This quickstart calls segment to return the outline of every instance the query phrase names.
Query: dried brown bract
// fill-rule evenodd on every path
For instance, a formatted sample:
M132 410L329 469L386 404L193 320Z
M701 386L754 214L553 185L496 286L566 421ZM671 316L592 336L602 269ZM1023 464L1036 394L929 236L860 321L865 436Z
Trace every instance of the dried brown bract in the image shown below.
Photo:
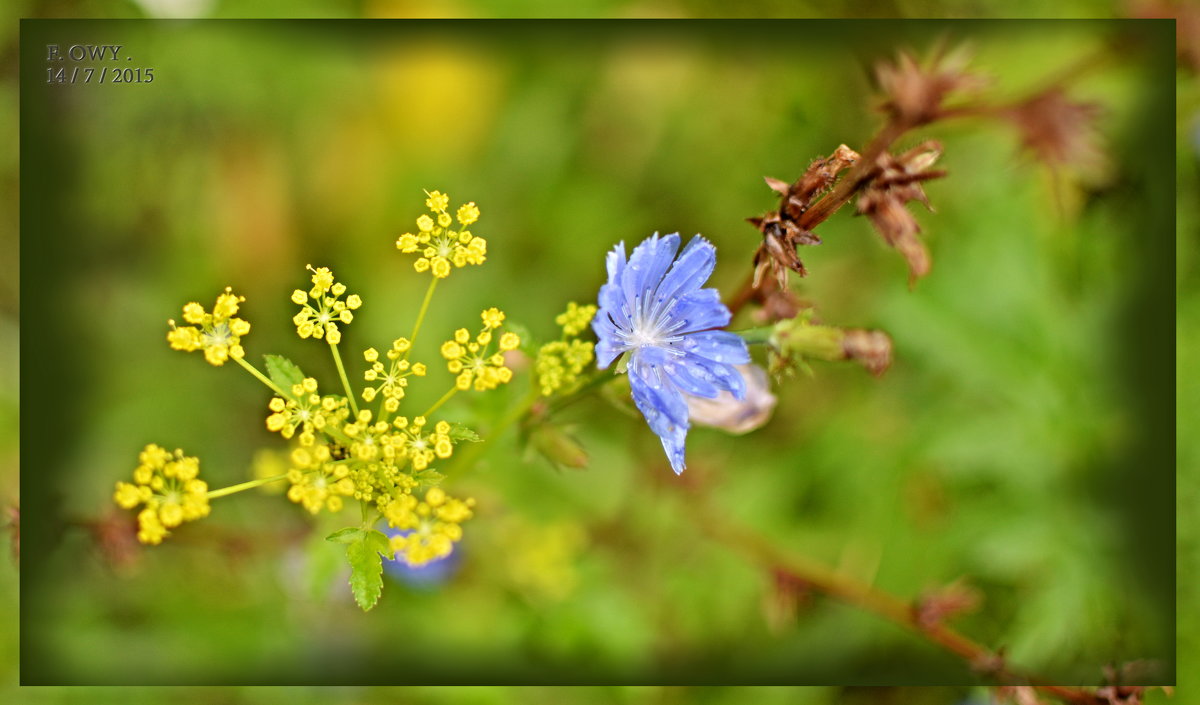
M753 297L760 307L752 312L752 318L757 324L762 325L796 317L802 310L812 306L805 302L789 288L780 289L776 280L772 279L763 282L761 286L753 291Z
M922 182L945 176L945 171L929 169L942 154L941 145L934 141L927 141L897 157L885 151L877 160L877 174L861 192L857 205L858 213L866 215L887 243L901 252L908 263L911 282L927 274L930 268L929 254L919 237L920 227L915 218L906 208L908 201L918 201L932 211L922 186Z
M840 172L857 162L860 156L846 145L841 145L828 157L815 160L798 180L792 184L769 177L764 177L768 186L781 195L781 203L778 209L761 217L746 219L763 234L763 241L755 253L753 287L758 290L766 273L770 272L774 277L780 290L787 290L787 273L792 270L802 277L808 274L796 252L797 246L819 244L821 239L800 224L800 219L816 199L829 190Z
M100 518L86 525L97 548L109 567L119 574L127 573L134 568L141 554L141 547L136 538L136 524L120 512L110 511Z
M858 362L872 374L879 377L889 368L892 361L892 341L888 335L878 330L852 329L846 330L842 343L847 358Z
M894 61L881 61L875 65L876 80L885 97L882 109L894 120L907 128L925 125L941 116L944 101L951 93L975 91L985 83L981 77L967 72L968 52L961 48L950 52L938 50L922 65L909 52L900 52Z
M958 615L970 613L978 609L983 600L983 594L961 578L948 584L926 592L913 605L914 617L919 625L925 628L930 628Z
M1097 123L1104 111L1101 104L1071 100L1061 87L1055 86L1000 112L1000 116L1010 121L1020 131L1023 147L1039 160L1052 168L1072 166L1086 172L1102 171L1106 163Z
M996 689L996 698L999 703L1011 703L1014 705L1042 705L1043 701L1038 697L1036 688L1030 686L1003 686Z

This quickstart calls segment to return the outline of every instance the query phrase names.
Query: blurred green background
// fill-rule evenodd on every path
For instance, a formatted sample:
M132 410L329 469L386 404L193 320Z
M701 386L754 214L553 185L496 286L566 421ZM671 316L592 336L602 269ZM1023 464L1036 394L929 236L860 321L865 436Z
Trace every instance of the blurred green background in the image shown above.
M793 599L764 569L700 535L648 429L597 400L569 412L592 458L587 472L557 472L504 439L451 488L479 499L455 576L435 590L388 583L381 606L364 616L351 603L324 535L337 524L314 523L285 499L248 493L216 502L213 515L147 552L124 544L109 495L147 441L188 449L214 487L247 479L256 450L280 444L262 428L266 391L235 368L214 369L165 347L165 322L188 300L207 302L227 283L247 297L250 355L279 352L330 378L322 348L291 334L289 292L304 282L304 263L327 264L367 302L347 334L347 351L384 343L409 328L425 283L391 244L421 210L422 187L480 204L491 253L486 267L458 272L439 290L425 348L493 303L543 337L567 300L593 299L607 248L658 231L704 232L723 257L712 283L729 292L744 275L758 235L742 221L775 205L760 176L790 178L841 142L860 147L877 123L866 67L900 48L967 39L995 94L1013 98L1115 37L1118 24L835 24L795 41L798 26L778 23L692 25L179 23L169 24L25 24L23 255L26 395L22 655L26 683L637 681L963 683L959 690L893 697L951 703L971 696L969 669L892 625L826 600ZM883 328L896 340L896 365L878 381L856 367L827 365L782 387L774 421L746 439L698 429L689 440L691 467L717 507L781 544L904 597L964 577L983 591L983 606L959 625L982 643L1005 646L1013 662L1066 682L1097 683L1104 664L1149 658L1148 681L1174 681L1174 639L1169 392L1169 182L1169 28L1143 24L1133 47L1075 84L1072 95L1104 103L1109 173L1050 175L1018 152L1015 132L992 122L959 122L926 131L944 142L949 177L927 187L938 213L921 213L935 270L910 292L902 260L847 211L820 228L826 244L802 253L812 274L797 286L830 324ZM150 86L45 86L41 51L49 43L119 43L157 78ZM669 692L622 689L595 698L671 700ZM815 703L857 696L829 688L805 694ZM459 413L493 414L456 398ZM1190 249L1176 270L1186 282Z

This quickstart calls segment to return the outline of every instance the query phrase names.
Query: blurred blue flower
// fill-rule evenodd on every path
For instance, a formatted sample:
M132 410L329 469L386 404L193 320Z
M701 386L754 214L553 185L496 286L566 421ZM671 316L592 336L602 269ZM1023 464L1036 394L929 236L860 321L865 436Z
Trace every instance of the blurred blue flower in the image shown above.
M446 582L458 569L461 562L461 543L456 543L449 554L418 566L411 565L404 557L402 553L393 559L384 558L382 562L385 572L394 579L415 588L433 589ZM390 537L399 535L403 536L413 533L411 529L402 530L380 525L380 530Z
M599 340L596 347L598 367L605 368L624 352L630 352L627 365L633 398L652 430L659 436L675 474L685 470L684 445L689 426L688 409L684 394L714 399L722 389L741 399L746 391L742 375L733 365L750 362L746 344L738 335L717 329L728 324L732 316L714 288L702 288L716 265L715 247L697 234L675 259L681 239L677 233L661 237L656 233L637 246L627 260L623 241L607 255L608 282L599 289L599 310L592 324Z

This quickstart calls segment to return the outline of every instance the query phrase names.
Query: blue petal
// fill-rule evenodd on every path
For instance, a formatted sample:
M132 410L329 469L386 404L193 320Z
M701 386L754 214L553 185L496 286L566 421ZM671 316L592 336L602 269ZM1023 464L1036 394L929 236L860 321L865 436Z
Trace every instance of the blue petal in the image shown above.
M625 266L626 262L625 245L623 240L606 255L606 265L609 283L615 283Z
M717 396L720 390L727 387L724 383L723 372L714 374L705 364L695 364L703 359L691 356L673 348L643 348L638 354L642 368L652 365L661 372L666 379L687 394L700 397L713 398Z
M688 353L721 363L730 364L742 364L750 361L748 349L744 340L736 334L726 331L710 330L687 335L675 346Z
M669 314L673 322L683 322L675 334L686 334L727 326L731 319L731 314L728 308L721 302L719 292L711 287L691 292L679 299Z
M656 234L642 242L634 249L624 270L621 274L621 283L627 302L635 302L644 296L651 295L670 266L678 249L680 240L678 233L661 237Z
M659 436L674 473L679 474L685 469L684 448L688 429L686 404L681 393L670 384L656 389L635 370L631 360L630 373L630 382L634 402L645 418L652 431ZM677 418L682 413L683 422L677 422L673 417Z
M702 369L704 376L714 387L731 392L736 399L743 399L745 395L745 381L739 370L734 366L717 362L688 353L685 357L687 369L694 375L699 375Z
M660 437L664 450L675 474L680 475L686 467L685 460L685 444L687 429L682 427L677 427L675 431L669 434Z
M628 368L630 376L631 387L642 386L647 398L664 417L663 422L687 427L689 415L686 403L680 391L663 369L661 362L664 351L658 348L639 348L630 356ZM660 435L664 434L651 421L651 428Z
M632 326L628 313L629 306L625 300L622 290L617 286L611 283L602 285L598 299L599 309L594 320L611 320L616 329L629 330Z
M598 339L595 349L598 367L604 369L623 352L628 349L619 336L617 327L602 311L592 320L592 327Z
M657 295L663 300L680 297L700 288L708 279L715 267L716 261L716 248L698 234L688 244L672 266L658 288Z

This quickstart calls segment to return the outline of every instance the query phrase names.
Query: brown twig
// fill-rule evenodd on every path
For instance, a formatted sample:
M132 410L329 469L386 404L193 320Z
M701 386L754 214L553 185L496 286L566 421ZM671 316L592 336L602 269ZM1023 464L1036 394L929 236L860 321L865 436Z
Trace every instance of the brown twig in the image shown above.
M962 659L975 671L998 685L1028 685L1068 703L1079 705L1098 705L1105 702L1099 695L1086 689L1052 684L1043 679L1017 672L1007 665L1003 655L967 637L941 621L923 618L919 604L898 597L832 569L807 557L784 551L754 532L731 522L708 509L703 501L690 496L685 503L693 520L701 531L712 539L733 549L774 574L781 574L833 599L866 610L907 629Z
M1068 65L1019 98L999 103L974 100L954 106L941 106L940 101L944 92L931 97L934 103L926 113L889 109L887 119L846 173L821 197L792 221L799 231L809 233L839 210L867 186L880 173L879 160L895 142L910 130L936 122L960 118L1016 118L1021 109L1042 98L1059 94L1071 83L1111 61L1115 45L1109 44ZM728 300L729 309L734 316L758 296L760 283L752 271ZM940 87L947 92L955 80L962 82L964 78L948 74L941 77L948 84ZM782 214L787 206L788 197L785 193L778 213Z

